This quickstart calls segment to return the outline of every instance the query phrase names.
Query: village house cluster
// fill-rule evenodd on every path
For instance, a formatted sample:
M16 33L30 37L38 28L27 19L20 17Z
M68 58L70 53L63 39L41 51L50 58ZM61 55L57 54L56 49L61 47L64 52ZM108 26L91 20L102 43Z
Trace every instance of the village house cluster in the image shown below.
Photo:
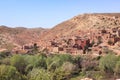
M99 31L93 30L87 32L89 33L85 33L88 35L76 36L72 36L71 38L67 38L66 40L66 38L60 39L54 39L50 41L50 45L46 47L48 48L49 52L58 53L65 53L78 54L82 54L83 52L83 54L93 51L91 52L95 52L99 54L105 53L103 51L104 48L108 48L109 49L110 47L116 45L117 43L119 47L120 45L120 28L113 28L111 29L107 29L97 30Z

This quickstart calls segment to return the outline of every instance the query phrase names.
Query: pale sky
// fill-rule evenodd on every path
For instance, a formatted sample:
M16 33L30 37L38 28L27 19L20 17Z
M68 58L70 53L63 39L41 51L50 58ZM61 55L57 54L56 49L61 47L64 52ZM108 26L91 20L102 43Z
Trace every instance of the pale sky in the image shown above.
M26 27L30 28L37 27L49 28L53 27L59 23L61 23L61 22L71 18L77 15L85 13L97 13L120 12L120 0L0 0L0 25L5 25L11 27Z

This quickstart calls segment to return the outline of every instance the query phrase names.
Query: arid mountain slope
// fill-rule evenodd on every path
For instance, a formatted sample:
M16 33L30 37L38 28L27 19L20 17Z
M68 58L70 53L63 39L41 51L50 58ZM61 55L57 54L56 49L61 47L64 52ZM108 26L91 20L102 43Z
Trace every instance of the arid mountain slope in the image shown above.
M16 28L11 28L4 26L0 26L0 48L5 48L9 49L7 48L11 49L16 46L19 46L17 47L30 43L34 42L32 43L37 42L38 42L40 38L40 35L44 33L43 32L47 30L47 29L40 28L36 28L30 29L20 27Z
M45 34L41 36L43 38L41 38L43 42L40 43L42 43L41 45L46 47L51 52L66 52L75 54L78 53L82 53L79 51L83 50L83 53L85 53L87 49L91 49L92 53L98 53L96 54L107 53L104 51L108 49L108 51L111 50L116 53L119 54L120 54L120 48L119 50L120 42L120 13L95 13L93 14L84 14L73 17L73 18L63 22L59 24L54 27L49 31Z
M70 39L74 38L73 41L75 41L75 37L77 39L78 37L82 38L86 38L86 37L90 39L90 41L96 41L96 43L97 43L99 39L97 38L101 37L102 39L102 45L106 45L107 42L111 39L112 39L113 44L116 43L116 35L119 40L120 32L120 13L96 13L92 14L84 14L73 17L73 18L63 22L57 25L51 29L45 29L41 28L29 29L21 27L15 28L11 28L4 26L0 26L0 48L4 48L11 49L16 46L22 48L20 47L26 44L39 42L38 46L43 47L42 49L47 48L50 50L52 50L52 47L54 48L52 45L51 47L51 42L55 43L55 47L57 43L57 48L61 47L63 48L66 46L71 49L74 47L69 47L72 45L66 45L68 44L64 42L68 41ZM66 44L60 45L63 43L65 43ZM104 37L103 34L104 32L104 34ZM102 30L103 32L102 34ZM118 42L117 44L119 44Z
M44 35L43 38L46 39L52 39L57 37L70 36L79 34L80 31L84 31L92 29L98 29L107 28L120 27L120 13L96 13L92 14L85 14L76 16L71 19L61 23L52 28L48 33L49 34Z

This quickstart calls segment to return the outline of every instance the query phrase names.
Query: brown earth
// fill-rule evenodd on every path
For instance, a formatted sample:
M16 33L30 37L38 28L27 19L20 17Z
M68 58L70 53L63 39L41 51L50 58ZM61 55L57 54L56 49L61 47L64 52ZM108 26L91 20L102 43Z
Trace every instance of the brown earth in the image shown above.
M117 43L115 44L119 45L120 36L118 36L120 31L120 13L94 13L92 14L84 14L76 16L72 18L57 25L50 30L46 33L41 36L42 37L41 40L41 45L46 47L54 52L54 51L58 51L59 53L59 50L56 50L62 47L64 49L65 47L63 46L67 45L63 42L63 40L67 40L66 41L73 38L74 37L79 37L84 38L86 37L90 39L90 41L96 41L96 45L98 41L98 37L101 37L102 39L102 44L98 45L101 47L102 45L102 48L107 46L109 49L114 51L115 52L120 52L117 45L117 50L113 49L113 47L116 48L116 45L109 46L108 43L110 40L114 40L117 37L118 39ZM55 46L56 47L52 47L51 45L51 41L55 43L56 43ZM71 50L73 51L72 47L69 47L69 51ZM102 30L105 30L106 32L107 33L102 33ZM94 49L99 50L99 47L97 47ZM116 32L115 32L112 30L116 29ZM114 34L116 37L113 37ZM68 44L67 47L69 46Z
M117 32L119 31L120 27L120 13L93 13L91 14L84 14L76 16L68 20L61 23L50 29L37 28L33 29L29 29L21 27L17 28L11 28L4 26L0 26L0 47L3 48L11 48L15 46L22 46L26 44L39 42L39 46L46 48L49 47L50 49L51 45L50 42L52 41L56 41L61 42L62 39L67 40L77 36L82 38L86 36L88 37L92 37L90 39L92 40L96 38L94 37L102 36L103 39L103 43L99 45L106 45L107 41L105 40L107 35L113 35L114 32L111 31L115 28L117 28ZM100 33L101 30L105 30L108 32L103 36L101 35L104 35ZM115 45L111 47L113 47L115 48L116 45ZM117 44L118 45L120 45L118 41ZM116 50L116 52L119 52L119 50ZM109 47L112 49L113 51L113 48ZM107 38L108 40L110 39L108 38ZM92 38L93 36L93 39Z
M45 39L49 39L52 38L52 39L56 37L60 37L67 36L77 35L80 31L83 31L92 29L107 28L120 27L120 24L115 25L114 22L117 20L113 18L116 17L120 17L120 13L94 13L92 14L84 14L73 17L73 18L63 22L57 25L51 29L48 33L48 34L43 35L45 36L41 36Z
M40 38L40 35L44 33L43 32L47 31L49 29L37 28L32 28L30 29L22 27L12 28L10 28L6 26L0 26L0 48L4 48L11 49L15 47L19 47L24 45L27 44L32 43L39 42Z

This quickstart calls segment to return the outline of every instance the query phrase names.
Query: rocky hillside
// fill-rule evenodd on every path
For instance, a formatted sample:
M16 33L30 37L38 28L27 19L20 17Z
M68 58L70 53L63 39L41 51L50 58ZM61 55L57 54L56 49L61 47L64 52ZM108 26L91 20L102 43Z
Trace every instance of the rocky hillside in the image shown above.
M0 48L2 48L13 49L11 48L18 46L16 47L22 46L26 44L31 43L38 42L40 38L40 35L44 33L42 32L44 32L48 29L39 28L35 28L29 29L21 27L14 28L10 28L5 26L0 26Z
M50 39L50 38L52 39L58 37L69 36L76 35L81 31L83 31L91 29L96 29L107 28L120 27L120 13L100 13L102 14L98 13L94 13L96 14L84 14L76 16L69 20L63 22L59 24L52 28L49 32L50 33L43 36L45 39Z
M92 14L84 14L76 16L71 19L70 19L59 24L54 27L46 33L41 36L41 45L45 47L51 52L65 52L74 54L81 53L85 53L90 49L93 53L97 53L99 54L104 53L108 53L105 50L109 51L110 50L115 52L116 53L120 54L120 19L120 13L96 13Z
M57 25L51 29L45 29L41 28L29 29L21 27L15 28L11 28L4 26L0 26L0 48L5 48L10 49L16 46L21 48L21 46L25 46L25 44L40 42L39 43L38 45L42 47L42 49L49 49L49 51L54 52L58 52L59 50L56 50L60 48L60 50L65 52L70 51L71 49L71 53L77 52L81 51L78 49L81 48L83 49L86 45L86 41L88 41L90 43L94 41L95 45L97 45L96 49L93 49L98 51L98 48L100 53L101 51L99 48L98 42L103 48L107 45L109 49L114 50L111 46L108 46L108 42L110 45L114 45L114 48L116 48L115 46L117 45L117 50L114 52L120 52L119 50L120 38L120 13L95 13L93 14L84 14L76 16L72 18ZM95 46L91 47L94 48L94 47ZM85 40L88 39L90 40ZM29 46L28 44L27 46Z

